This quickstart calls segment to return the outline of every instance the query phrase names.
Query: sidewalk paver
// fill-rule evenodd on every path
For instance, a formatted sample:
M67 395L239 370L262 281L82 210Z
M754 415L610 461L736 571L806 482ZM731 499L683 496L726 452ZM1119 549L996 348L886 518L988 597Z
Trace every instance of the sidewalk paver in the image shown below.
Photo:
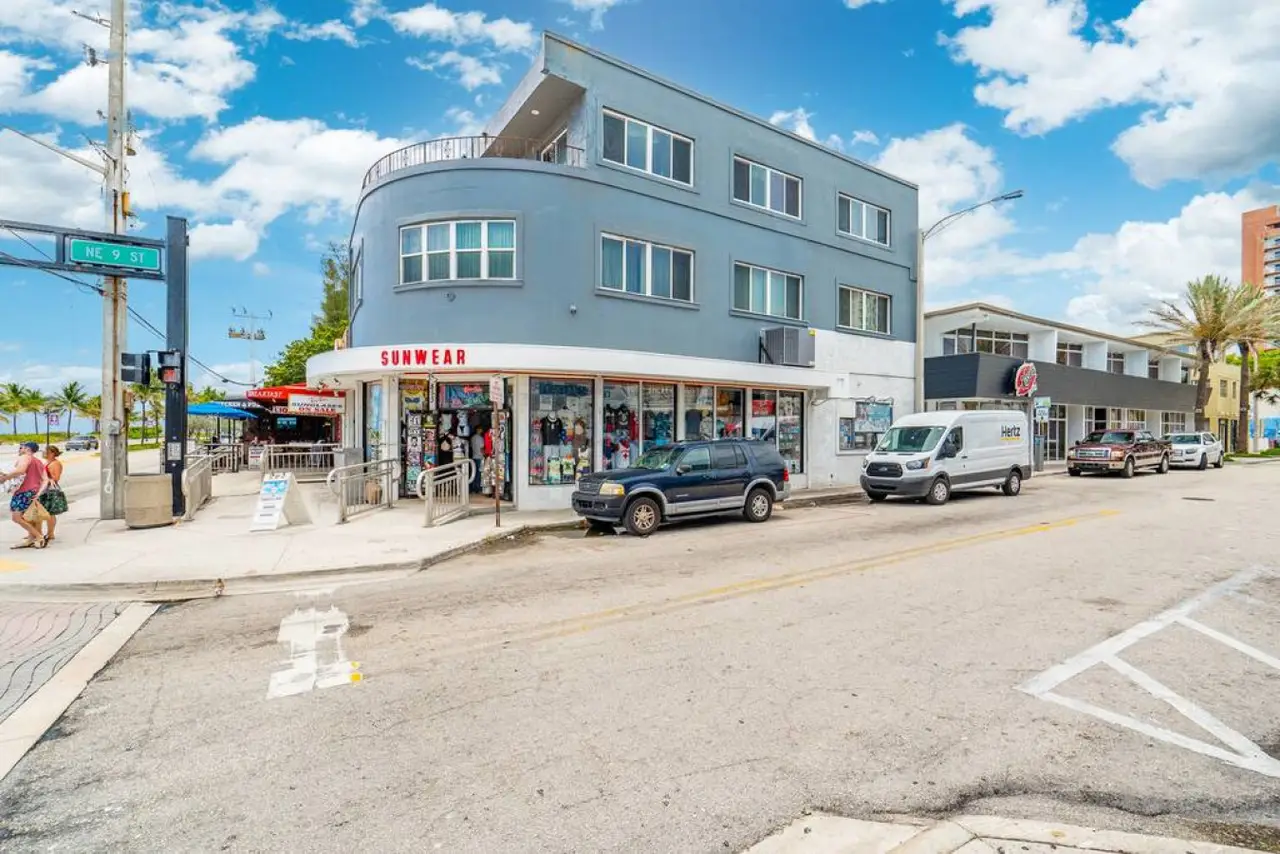
M43 685L100 631L116 617L124 606L117 603L15 604L0 603L0 723L4 720Z
M1071 854L1075 852L1111 852L1115 854L1244 854L1252 849L1167 837L1103 830L1062 824L987 816L963 816L936 822L923 821L875 822L818 813L803 817L748 849L744 854L954 854L997 854L1010 851L1033 854Z

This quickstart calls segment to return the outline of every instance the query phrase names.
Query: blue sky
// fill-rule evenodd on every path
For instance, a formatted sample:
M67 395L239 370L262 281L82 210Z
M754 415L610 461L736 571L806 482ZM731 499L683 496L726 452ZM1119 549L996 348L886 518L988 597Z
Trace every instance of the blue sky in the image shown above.
M134 3L129 91L139 141L129 177L142 233L159 234L166 212L189 216L193 226L192 352L221 375L247 381L249 347L225 337L233 306L273 315L258 361L304 331L318 299L320 248L345 236L362 174L380 155L419 138L475 133L528 67L538 32L549 28L919 183L924 222L1009 189L1024 189L1025 199L967 217L929 243L929 303L936 306L981 298L1087 325L1123 329L1152 299L1173 294L1187 278L1213 272L1239 277L1241 211L1278 202L1276 152L1280 151L1280 92L1273 84L1280 61L1280 4L1261 0L1211 4L1195 0L809 0L780 7L776 0L735 0L731 7L709 0L441 0L280 0L274 4ZM5 0L0 5L0 122L94 158L86 140L105 137L106 69L83 64L85 43L105 51L106 30L72 15L95 7L79 0ZM0 268L11 322L0 336L0 376L50 389L69 378L97 390L101 304L72 285L33 271ZM94 173L0 130L0 218L101 227L100 191ZM131 305L158 325L163 319L163 286L136 281ZM158 348L158 339L134 323L130 349ZM0 250L30 257L32 252L0 231Z

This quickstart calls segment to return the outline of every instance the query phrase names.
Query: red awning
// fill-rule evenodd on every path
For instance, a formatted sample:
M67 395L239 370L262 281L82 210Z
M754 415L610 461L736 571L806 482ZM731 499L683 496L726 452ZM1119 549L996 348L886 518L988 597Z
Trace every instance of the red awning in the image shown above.
M304 394L317 396L338 398L343 397L343 393L329 390L311 389L303 383L298 383L283 386L267 387L249 390L246 394L247 398L258 401L274 403L287 402L290 394Z

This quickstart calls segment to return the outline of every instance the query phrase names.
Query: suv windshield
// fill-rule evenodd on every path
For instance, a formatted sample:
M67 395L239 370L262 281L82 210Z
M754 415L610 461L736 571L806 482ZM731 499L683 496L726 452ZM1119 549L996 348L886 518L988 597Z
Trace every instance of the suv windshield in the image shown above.
M679 450L678 446L671 445L651 449L645 452L633 463L632 467L637 469L656 470L663 470L670 466Z
M880 452L893 453L908 453L932 451L936 447L946 428L935 426L923 426L919 427L891 427L875 450Z
M1191 445L1200 444L1200 438L1198 434L1175 434L1171 436L1171 444L1186 445Z
M1134 435L1132 432L1110 431L1095 431L1087 435L1084 440L1085 443L1112 444L1130 444L1134 442Z

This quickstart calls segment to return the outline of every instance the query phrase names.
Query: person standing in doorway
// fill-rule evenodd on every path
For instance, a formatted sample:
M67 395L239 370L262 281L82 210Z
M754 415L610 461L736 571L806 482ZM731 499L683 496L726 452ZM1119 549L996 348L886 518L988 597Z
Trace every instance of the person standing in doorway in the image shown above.
M13 495L10 502L11 519L28 535L24 541L10 548L18 549L34 547L41 549L47 544L40 531L23 516L47 486L48 480L46 469L42 461L35 456L39 446L34 442L25 442L19 446L19 459L14 471L6 474L0 480L5 481L21 479L20 485Z
M68 510L69 506L66 496L60 486L60 480L64 465L60 460L61 450L56 446L48 445L44 453L44 461L48 479L47 488L38 499L50 516L46 523L45 543L54 542L57 517Z

